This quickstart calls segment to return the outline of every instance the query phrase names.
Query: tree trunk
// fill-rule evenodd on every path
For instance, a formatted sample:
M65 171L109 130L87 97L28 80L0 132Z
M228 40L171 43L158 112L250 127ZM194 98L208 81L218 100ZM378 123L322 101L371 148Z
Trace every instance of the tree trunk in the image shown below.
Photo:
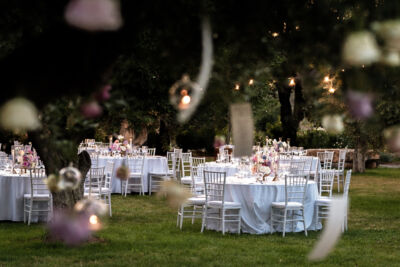
M353 172L355 172L364 173L365 171L366 151L368 150L362 144L360 141L358 141L354 150L353 157Z
M80 186L75 190L67 190L53 193L53 205L55 209L72 209L77 201L83 198L83 190L84 180L91 166L91 160L89 155L85 150L77 156L77 148L78 144L73 144L76 145L70 149L73 150L66 153L63 148L58 147L47 135L40 132L31 132L30 135L33 145L45 166L47 175L54 174L58 174L59 170L67 166L71 163L81 171L82 178Z
M290 102L290 98L292 91L292 87L284 86L278 87L278 91L279 99L281 106L281 120L283 131L283 138L291 138L291 145L297 145L297 132L299 125L300 121L304 118L304 108L305 102L302 93L302 87L300 81L297 81L294 90L294 95L295 93L293 112L292 109L292 105Z

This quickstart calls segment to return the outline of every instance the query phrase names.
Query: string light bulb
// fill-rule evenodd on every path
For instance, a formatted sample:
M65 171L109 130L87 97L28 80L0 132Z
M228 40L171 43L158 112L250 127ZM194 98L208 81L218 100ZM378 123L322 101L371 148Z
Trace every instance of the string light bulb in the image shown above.
M239 84L235 84L235 88L233 89L238 90L240 89L240 85Z
M253 85L254 83L254 79L250 79L249 81L249 85Z
M330 87L328 91L330 91L328 92L332 94L335 93L335 89L336 88Z
M279 36L279 33L275 32L274 33L273 31L272 36L275 38Z
M295 86L296 82L295 84L295 79L293 78L288 78L290 79L289 86Z
M324 77L324 82L326 83L330 82L329 76L328 75Z

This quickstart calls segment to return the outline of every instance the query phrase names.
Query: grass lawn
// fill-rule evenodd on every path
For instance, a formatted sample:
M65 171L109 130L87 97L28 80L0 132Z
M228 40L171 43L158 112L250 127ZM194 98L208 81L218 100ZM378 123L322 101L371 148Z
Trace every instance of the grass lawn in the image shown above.
M188 219L181 232L176 226L176 211L167 207L153 196L131 196L124 198L118 195L113 195L113 217L107 222L107 227L96 234L105 242L87 244L79 247L67 247L61 244L47 244L43 242L45 231L42 225L33 225L29 227L21 223L0 222L0 266L37 266L102 265L109 266L113 265L124 266L143 265L150 266L204 265L221 266L225 265L238 266L266 265L270 266L281 265L297 266L302 265L339 266L400 266L400 169L375 169L361 175L354 175L350 189L351 207L349 218L349 231L343 235L335 250L325 261L318 263L309 263L306 258L321 232L310 232L307 238L303 233L289 234L284 238L279 234L261 236L242 234L240 236L228 234L224 236L220 233L210 231L200 234L200 222L191 225Z

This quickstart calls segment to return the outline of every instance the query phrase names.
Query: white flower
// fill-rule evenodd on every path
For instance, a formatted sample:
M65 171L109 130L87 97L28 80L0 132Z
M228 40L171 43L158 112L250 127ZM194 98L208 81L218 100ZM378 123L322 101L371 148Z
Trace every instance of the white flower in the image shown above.
M285 149L287 147L287 143L285 142L282 143L282 144Z
M119 135L116 137L120 140L124 139L125 138L121 135Z
M376 33L378 35L383 38L388 49L400 50L400 20L387 20L383 22L375 22L372 24L372 28Z
M0 123L3 128L7 130L17 131L16 132L28 130L35 130L40 127L40 123L38 117L38 112L36 108L33 103L28 100L24 98L15 98L6 102L2 107L0 111Z
M347 63L351 65L364 65L362 64L368 65L378 61L380 57L380 51L378 47L377 43L373 34L367 31L359 31L361 32L356 32L349 35L346 39L344 43L343 50L343 60Z
M325 115L322 119L322 124L326 131L332 133L340 133L344 130L344 126L342 118L340 115Z
M126 147L124 146L122 146L120 147L121 151L125 152L126 151Z
M386 64L392 66L399 66L400 64L400 56L399 52L395 51L389 51L382 55L381 61Z

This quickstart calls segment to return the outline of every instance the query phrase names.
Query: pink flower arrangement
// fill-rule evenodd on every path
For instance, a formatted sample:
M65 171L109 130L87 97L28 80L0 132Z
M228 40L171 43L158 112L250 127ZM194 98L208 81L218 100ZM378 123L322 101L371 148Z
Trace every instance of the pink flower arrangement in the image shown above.
M33 154L31 150L27 150L23 156L22 167L25 168L29 168L34 167L37 159Z

